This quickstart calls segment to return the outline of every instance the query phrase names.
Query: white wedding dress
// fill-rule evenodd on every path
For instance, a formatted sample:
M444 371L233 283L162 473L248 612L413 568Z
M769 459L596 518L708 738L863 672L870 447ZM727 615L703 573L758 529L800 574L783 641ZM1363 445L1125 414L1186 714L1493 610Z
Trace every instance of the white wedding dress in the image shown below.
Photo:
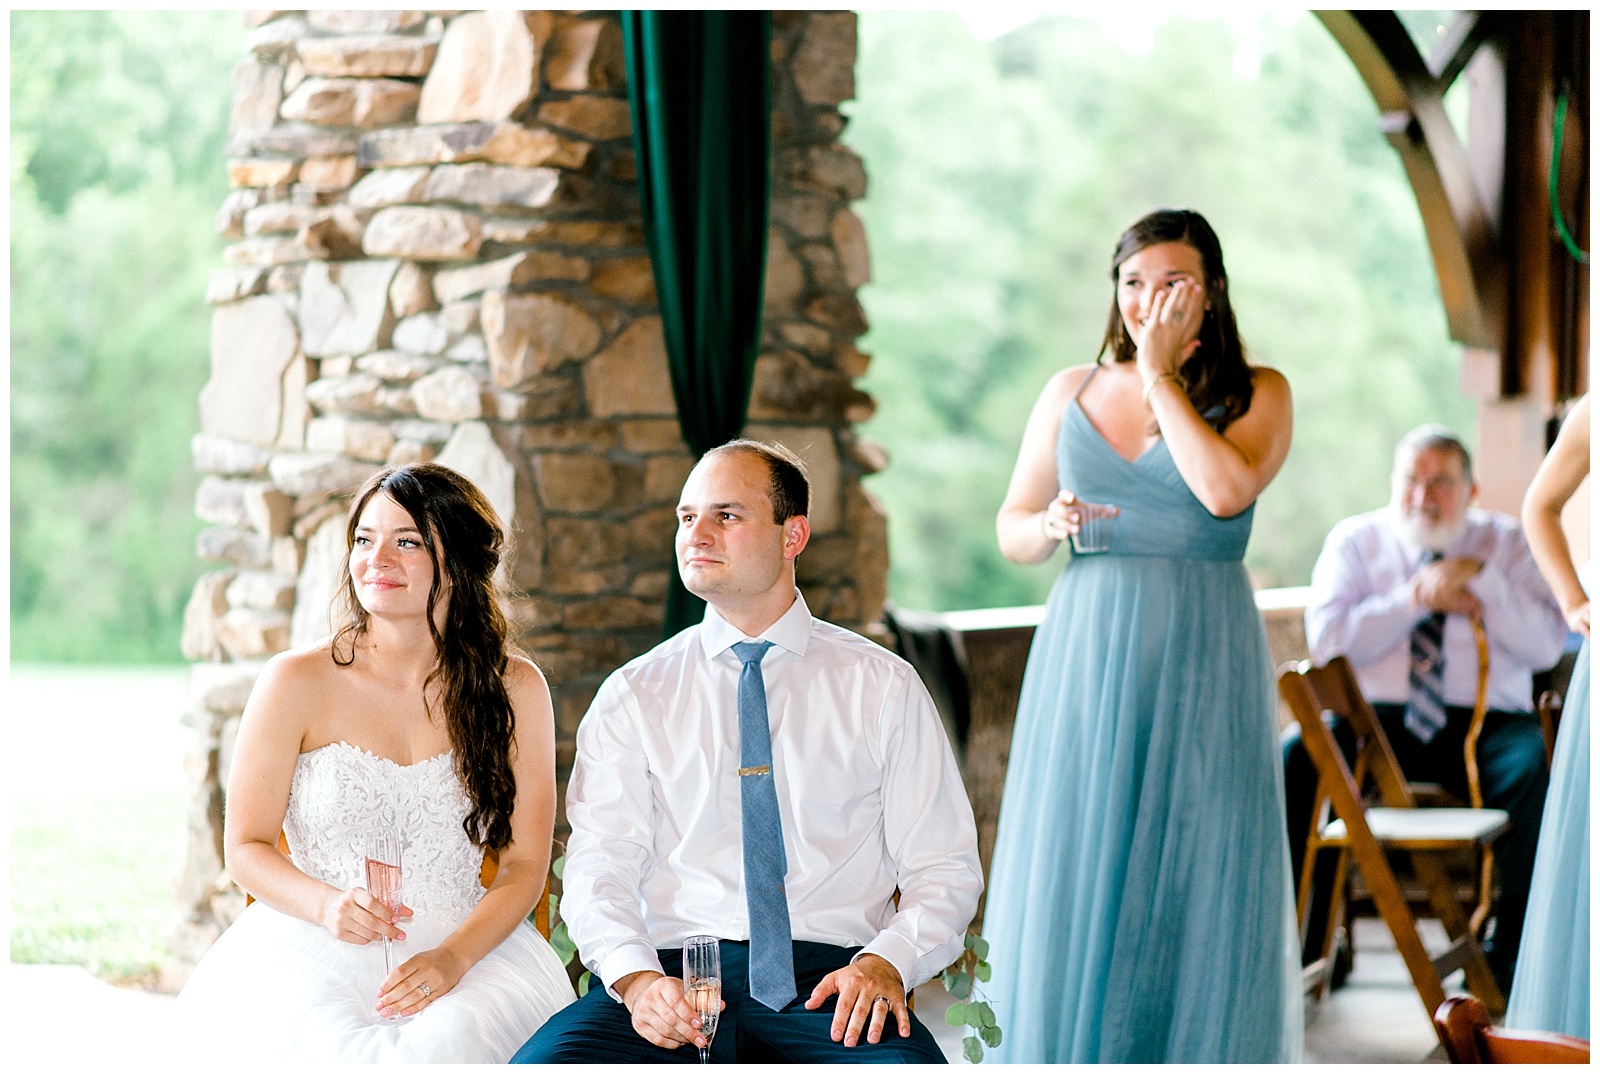
M270 1062L506 1062L549 1016L574 999L566 971L547 942L525 923L469 970L455 987L410 1019L387 1024L375 1012L379 984L385 975L382 943L356 945L336 940L323 928L256 903L247 908L203 958L174 1005L175 1045L196 1060ZM403 831L403 901L415 914L400 924L408 939L395 943L395 964L438 945L470 912L484 893L479 879L482 854L467 838L461 824L471 806L448 753L406 767L340 742L299 755L283 823L295 866L342 890L364 885L364 835L374 824L395 824Z

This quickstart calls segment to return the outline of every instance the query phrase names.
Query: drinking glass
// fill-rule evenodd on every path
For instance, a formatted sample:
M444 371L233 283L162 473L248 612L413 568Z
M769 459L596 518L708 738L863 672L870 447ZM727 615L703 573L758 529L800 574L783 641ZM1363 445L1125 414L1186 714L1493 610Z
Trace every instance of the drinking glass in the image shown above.
M700 1050L700 1063L709 1063L710 1044L714 1039L721 1007L720 948L718 937L709 935L693 935L686 939L682 948L685 997L701 1019L701 1032L708 1045Z
M1074 553L1083 554L1107 552L1111 545L1112 521L1120 512L1114 505L1090 503L1080 501L1075 506L1080 518L1080 527L1078 532L1071 535L1071 542Z
M397 914L402 904L402 843L400 830L393 826L380 826L369 830L366 838L365 873L367 890L388 908L392 917ZM383 939L385 978L394 971L393 941L386 935ZM385 1020L398 1022L400 1015L394 1015Z

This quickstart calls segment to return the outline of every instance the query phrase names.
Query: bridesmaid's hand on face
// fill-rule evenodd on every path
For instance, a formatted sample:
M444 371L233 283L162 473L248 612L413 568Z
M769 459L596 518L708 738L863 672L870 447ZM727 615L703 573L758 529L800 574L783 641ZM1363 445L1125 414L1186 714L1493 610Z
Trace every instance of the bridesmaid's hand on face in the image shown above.
M1188 277L1181 277L1151 298L1149 311L1135 340L1137 348L1136 361L1145 380L1164 375L1175 374L1199 346L1198 335L1204 320L1206 301L1204 289L1198 282Z

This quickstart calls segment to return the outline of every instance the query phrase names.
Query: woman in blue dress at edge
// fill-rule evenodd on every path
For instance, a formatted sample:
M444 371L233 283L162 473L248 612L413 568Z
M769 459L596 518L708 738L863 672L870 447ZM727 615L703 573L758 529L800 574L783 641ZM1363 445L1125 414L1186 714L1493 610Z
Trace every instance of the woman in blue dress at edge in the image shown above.
M1587 395L1570 412L1553 447L1533 479L1523 502L1522 521L1530 550L1561 606L1570 628L1585 638L1568 688L1551 769L1521 945L1505 1021L1507 1027L1559 1032L1589 1038L1590 803L1589 790L1590 734L1590 602L1577 573L1561 523L1561 510L1590 473L1590 415Z
M1270 656L1243 560L1255 499L1278 472L1291 445L1291 395L1283 375L1243 360L1218 237L1198 212L1162 209L1137 221L1118 241L1110 272L1116 289L1097 363L1065 369L1051 377L1033 409L997 525L1001 551L1014 562L1038 564L1079 528L1084 503L1115 505L1109 553L1073 555L1053 588L1027 663L1004 791L983 930L990 942L991 997L1005 1036L995 1058L1012 1062L1275 1062L1300 1058L1303 1012Z

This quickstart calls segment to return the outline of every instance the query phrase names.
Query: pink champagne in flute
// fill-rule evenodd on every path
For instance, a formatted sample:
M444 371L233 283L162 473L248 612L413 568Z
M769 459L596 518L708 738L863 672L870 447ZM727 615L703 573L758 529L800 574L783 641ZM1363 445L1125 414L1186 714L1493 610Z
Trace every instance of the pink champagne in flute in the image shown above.
M366 889L388 908L392 918L397 915L402 904L402 864L400 832L390 825L371 829L367 836L365 863ZM394 970L393 941L386 935L383 939L385 978ZM397 1015L389 1020L399 1020Z

